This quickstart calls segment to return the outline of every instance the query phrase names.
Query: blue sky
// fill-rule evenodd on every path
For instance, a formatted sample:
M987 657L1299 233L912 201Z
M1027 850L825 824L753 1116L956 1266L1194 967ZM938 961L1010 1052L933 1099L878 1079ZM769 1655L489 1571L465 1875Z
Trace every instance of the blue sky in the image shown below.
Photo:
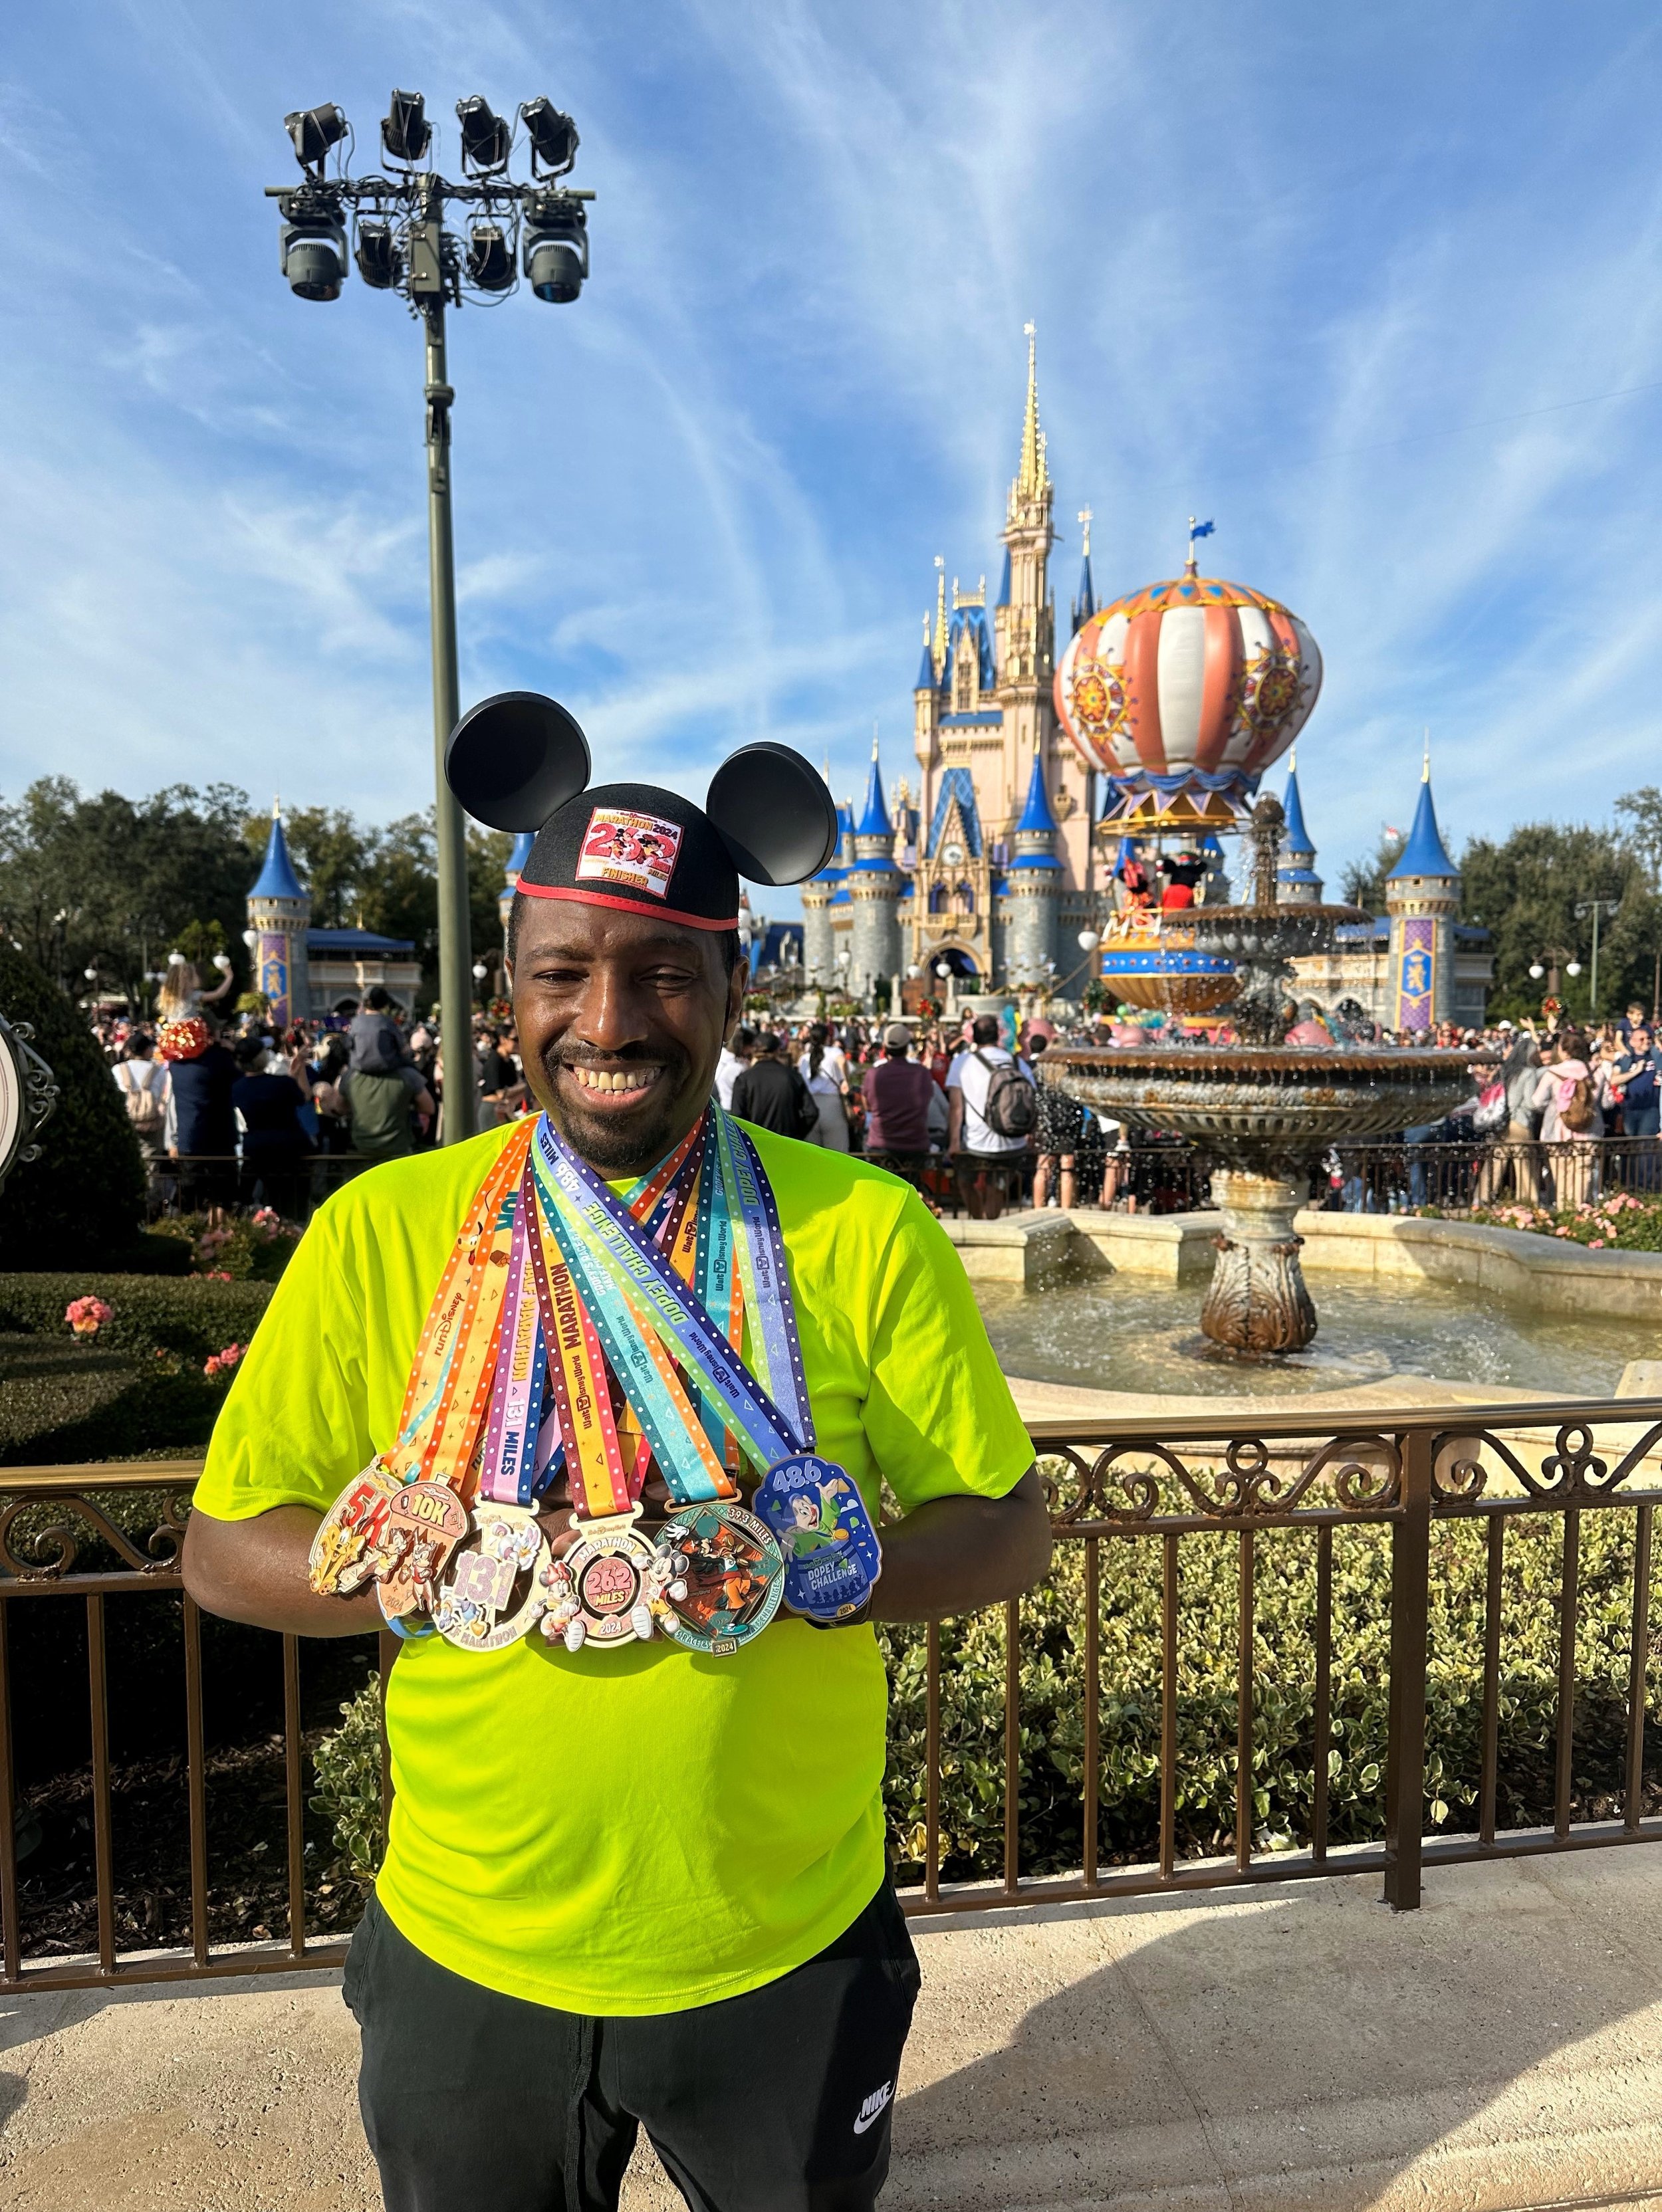
M0 368L9 475L0 549L0 793L50 769L131 792L213 777L383 817L426 803L431 775L417 333L398 302L353 282L335 306L296 301L277 274L276 217L260 188L295 176L282 114L331 98L346 107L368 167L390 85L424 88L455 170L454 100L478 90L502 109L542 91L577 114L593 208L594 278L578 305L468 307L451 324L464 701L513 684L554 690L586 722L605 774L647 775L697 793L725 750L764 733L830 757L838 793L861 779L875 719L892 775L910 768L910 686L937 552L964 579L995 574L1032 316L1062 538L1053 572L1064 607L1078 571L1077 508L1090 504L1100 594L1174 572L1190 511L1217 518L1209 566L1287 599L1322 643L1328 683L1300 750L1307 817L1330 877L1412 806L1424 725L1450 840L1534 818L1605 818L1617 793L1657 780L1662 484L1662 24L1653 8L1504 5L874 5L864 0L618 0L579 9L393 0L266 8L60 0L11 25L0 88Z

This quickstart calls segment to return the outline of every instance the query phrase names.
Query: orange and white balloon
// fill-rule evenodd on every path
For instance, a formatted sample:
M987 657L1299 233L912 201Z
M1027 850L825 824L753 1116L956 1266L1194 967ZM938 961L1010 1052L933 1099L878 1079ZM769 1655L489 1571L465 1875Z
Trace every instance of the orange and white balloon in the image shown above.
M1190 573L1178 580L1158 583L1107 605L1085 623L1063 653L1055 678L1056 714L1088 766L1125 779L1199 777L1251 783L1293 743L1315 705L1322 678L1322 657L1306 625L1284 605L1251 588Z

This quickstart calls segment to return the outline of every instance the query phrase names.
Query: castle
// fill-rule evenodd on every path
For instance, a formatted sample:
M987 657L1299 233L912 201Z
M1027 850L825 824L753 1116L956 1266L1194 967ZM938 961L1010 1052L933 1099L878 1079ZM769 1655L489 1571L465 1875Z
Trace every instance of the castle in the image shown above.
M1029 329L1027 393L1017 470L1008 492L999 595L989 609L985 589L950 591L939 560L934 623L926 620L912 714L917 793L902 781L889 800L875 743L862 809L842 808L843 841L830 866L803 889L803 959L807 985L861 998L909 975L926 992L943 967L971 988L1061 987L1078 962L1077 932L1099 924L1107 886L1093 836L1092 773L1058 725L1053 698L1056 612L1049 578L1054 491L1038 412L1032 331ZM1087 549L1077 620L1094 608Z
M356 928L314 928L310 925L311 902L292 865L278 806L275 806L260 873L247 896L247 928L244 933L253 961L254 989L265 997L270 1018L281 1028L303 1018L356 1012L369 986L380 982L407 1012L413 1012L422 971L413 943Z
M803 889L802 957L807 986L868 1003L941 996L943 975L969 992L1040 991L1077 1000L1099 958L1079 947L1080 933L1107 930L1121 901L1114 881L1127 834L1203 836L1208 903L1229 896L1218 830L1238 827L1239 805L1315 703L1321 659L1302 623L1264 595L1197 574L1193 528L1185 575L1099 609L1092 570L1088 507L1068 653L1059 657L1050 562L1054 491L1038 407L1033 330L1029 325L1026 403L1016 471L1008 495L1000 591L950 589L941 559L912 701L917 792L903 779L888 793L875 739L862 805L839 807L842 838L830 865ZM1427 765L1412 830L1390 875L1384 916L1341 930L1333 953L1298 963L1298 989L1328 1007L1348 998L1383 1027L1420 1031L1446 1019L1479 1024L1493 969L1486 930L1458 922L1459 878L1437 826ZM1294 764L1290 763L1278 888L1283 902L1322 898ZM1236 656L1233 685L1213 698L1211 670L1221 643ZM1203 671L1185 684L1184 661L1204 652ZM1143 635L1138 693L1130 631ZM1082 714L1088 682L1100 704Z

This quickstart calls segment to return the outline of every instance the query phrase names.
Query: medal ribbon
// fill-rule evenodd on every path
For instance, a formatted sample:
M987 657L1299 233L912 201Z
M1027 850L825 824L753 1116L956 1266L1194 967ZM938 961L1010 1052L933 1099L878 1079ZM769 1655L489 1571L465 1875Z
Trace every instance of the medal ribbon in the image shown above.
M759 1465L769 1467L801 1449L776 1404L712 1321L701 1298L682 1280L600 1178L565 1145L544 1115L538 1125L533 1159L545 1214L569 1258L581 1252L598 1324L602 1309L615 1317L620 1305L687 1370L699 1392L721 1404L727 1423ZM752 1270L759 1297L789 1294L782 1265L756 1270L752 1251ZM667 1479L674 1480L661 1454Z
M477 1194L429 1308L408 1381L397 1442L385 1457L389 1470L403 1481L436 1479L447 1482L465 1498L470 1493L480 1433L491 1398L512 1261L514 1219L513 1188L523 1171L532 1138L515 1131Z
M608 1274L593 1243L583 1236L571 1208L550 1190L539 1158L533 1153L546 1225L560 1251L585 1313L627 1395L644 1439L679 1504L734 1497L737 1492L690 1401L672 1357L651 1326L639 1300ZM660 1267L663 1264L630 1214L624 1212L639 1250L651 1250Z

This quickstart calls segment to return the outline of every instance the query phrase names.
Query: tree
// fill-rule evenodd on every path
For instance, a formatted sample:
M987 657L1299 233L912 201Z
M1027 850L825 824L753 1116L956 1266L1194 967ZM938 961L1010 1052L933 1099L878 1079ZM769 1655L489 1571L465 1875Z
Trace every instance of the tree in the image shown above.
M1501 842L1479 839L1470 842L1461 858L1463 919L1481 923L1490 932L1497 966L1489 1012L1513 1016L1539 1011L1544 983L1529 975L1529 967L1556 951L1570 953L1581 963L1582 973L1574 979L1561 972L1559 993L1568 1012L1580 1019L1605 1018L1635 995L1650 1004L1652 949L1658 941L1659 901L1638 852L1616 831L1598 826L1537 823L1521 825ZM1618 901L1618 912L1601 923L1598 1006L1591 1004L1592 917L1575 915L1575 906L1596 899Z
M1401 854L1405 841L1401 832L1386 830L1373 857L1347 863L1342 880L1342 902L1378 915L1385 910L1386 878Z

